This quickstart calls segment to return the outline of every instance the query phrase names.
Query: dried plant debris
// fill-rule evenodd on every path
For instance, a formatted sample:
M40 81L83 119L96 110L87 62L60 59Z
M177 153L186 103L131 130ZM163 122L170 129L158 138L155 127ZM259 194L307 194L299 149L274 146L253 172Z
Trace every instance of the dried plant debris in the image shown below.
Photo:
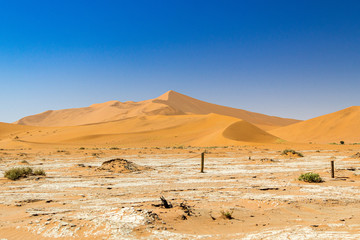
M357 153L351 156L353 158L360 158L360 152L357 152Z
M136 172L150 169L151 168L147 167L140 166L130 161L124 159L116 158L118 159L113 159L103 162L101 166L96 169L98 171L105 171L119 173L125 173Z

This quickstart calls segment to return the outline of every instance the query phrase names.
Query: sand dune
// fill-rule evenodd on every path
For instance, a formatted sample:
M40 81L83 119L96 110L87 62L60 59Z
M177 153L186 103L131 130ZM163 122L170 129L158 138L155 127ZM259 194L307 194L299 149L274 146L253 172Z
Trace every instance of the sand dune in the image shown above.
M4 123L0 122L0 148L17 148L28 147L28 144L19 142L20 135L21 136L28 135L32 135L32 133L36 131L38 133L37 129L40 127L27 126L12 124Z
M38 127L35 131L31 132L27 131L20 134L18 141L26 143L86 145L85 144L115 146L163 146L186 145L200 146L223 145L237 145L244 142L259 142L274 143L280 139L269 134L257 127L245 121L236 118L215 114L209 114L207 115L177 115L169 116L161 115L137 117L104 123L65 127Z
M166 102L170 106L175 109L181 112L192 114L205 114L214 113L222 115L235 117L244 120L257 126L262 129L266 130L273 129L280 126L284 126L299 122L299 120L276 117L248 111L214 104L205 102L173 91L170 91L157 98L156 102Z
M0 140L3 138L8 138L9 136L13 136L15 137L17 133L22 133L26 131L30 131L31 130L36 129L36 127L19 125L15 124L11 124L5 123L0 122Z
M229 139L237 141L254 142L275 142L281 139L274 138L274 136L245 121L237 121L225 129L223 133L223 136Z
M98 104L94 104L88 107L50 111L22 118L16 124L38 126L71 126L113 121L142 116L165 115L175 115L202 114L204 115L212 113L239 118L249 122L263 129L267 130L299 122L298 120L275 117L243 110L213 104L198 100L173 91L169 91L157 98L139 102L124 102L114 101Z
M325 143L338 142L342 140L348 142L360 142L360 106L353 106L339 111L318 117L302 122L270 131L271 134L278 136L286 140L296 142L308 142Z

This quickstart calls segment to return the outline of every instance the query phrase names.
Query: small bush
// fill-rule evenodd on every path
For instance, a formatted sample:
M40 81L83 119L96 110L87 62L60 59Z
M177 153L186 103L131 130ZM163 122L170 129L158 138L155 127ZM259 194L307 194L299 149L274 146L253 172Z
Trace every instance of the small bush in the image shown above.
M19 171L15 169L11 169L11 170L6 171L4 175L4 177L5 177L12 180L16 180L22 177L22 175L21 171Z
M177 145L179 146L174 146L173 149L182 149L186 148L182 145Z
M280 154L283 155L290 155L290 154L299 156L300 157L304 157L304 156L303 154L292 149L286 149Z
M16 180L22 177L25 177L33 173L33 172L32 168L28 167L15 167L17 168L13 168L5 172L4 177L5 177L12 180Z
M32 168L28 167L16 167L9 170L5 171L4 177L9 178L7 179L15 180L32 175L41 175L45 176L46 175L44 170L40 169L36 169L35 172Z
M226 219L233 219L233 215L232 217L233 211L229 212L231 211L220 211L222 217Z
M298 180L306 182L310 182L310 183L314 182L318 183L323 181L320 176L319 174L310 172L309 173L301 174L298 179Z
M344 141L340 141L340 143L342 146L345 142Z
M46 176L46 174L44 170L42 169L35 169L33 173L33 175L37 175Z

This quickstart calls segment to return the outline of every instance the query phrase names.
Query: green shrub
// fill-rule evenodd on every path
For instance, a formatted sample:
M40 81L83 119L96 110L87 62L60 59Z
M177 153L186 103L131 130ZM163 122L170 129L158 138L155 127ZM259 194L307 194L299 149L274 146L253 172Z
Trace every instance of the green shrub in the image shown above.
M344 141L340 141L340 143L342 146L345 142Z
M20 178L21 176L22 178L22 171L20 169L16 168L12 169L11 169L5 172L4 177L5 177L12 180L16 180Z
M33 173L33 175L37 175L46 176L46 174L44 170L42 169L35 169Z
M229 212L231 211L220 211L222 217L226 219L233 219L233 215L232 217L233 211Z
M310 182L310 183L314 182L318 183L323 181L320 176L319 174L310 172L309 173L301 174L298 179L298 180L306 182Z
M44 170L40 169L36 169L35 172L32 168L28 167L16 167L9 170L5 171L4 177L9 178L7 179L15 180L32 175L41 175L45 176L46 175Z
M16 180L22 177L25 177L31 174L32 174L33 171L32 168L28 167L15 167L5 172L4 177L5 177L12 180Z
M296 155L300 157L304 157L303 154L292 149L286 149L282 151L281 155L287 155L291 154Z

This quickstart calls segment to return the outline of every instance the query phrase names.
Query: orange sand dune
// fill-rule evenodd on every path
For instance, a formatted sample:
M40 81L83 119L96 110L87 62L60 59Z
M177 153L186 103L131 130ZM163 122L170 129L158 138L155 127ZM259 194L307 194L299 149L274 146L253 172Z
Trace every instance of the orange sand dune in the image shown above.
M13 148L22 147L26 147L29 145L27 144L20 143L18 139L22 136L26 134L27 134L31 135L34 131L38 133L38 128L40 127L27 126L23 126L21 125L4 123L0 122L0 147L3 148L9 148L7 147Z
M17 133L21 133L26 131L30 131L36 129L36 127L30 126L23 126L21 125L4 123L0 122L0 140L4 137L8 138L10 136L14 136L15 138Z
M82 108L68 109L52 111L48 111L23 118L16 122L16 124L38 126L71 126L105 122L120 120L140 116L167 115L207 114L214 113L222 115L235 117L249 122L263 129L267 130L299 122L298 120L275 117L243 110L222 106L201 101L173 91L169 91L157 98L139 102L124 102L114 101L98 104L94 104L88 107Z
M360 106L354 106L342 110L305 121L288 126L272 130L270 133L276 136L278 136L286 140L296 142L308 142L325 143L338 142L342 140L348 142L360 142Z
M96 144L112 146L162 146L185 145L201 146L222 145L236 145L245 142L249 142L274 143L280 139L269 134L248 122L231 117L213 114L207 115L180 115L166 116L162 115L137 117L128 119L104 123L65 127L55 127L39 128L34 134L24 133L19 135L19 141L26 143L59 144L68 144L77 145Z

